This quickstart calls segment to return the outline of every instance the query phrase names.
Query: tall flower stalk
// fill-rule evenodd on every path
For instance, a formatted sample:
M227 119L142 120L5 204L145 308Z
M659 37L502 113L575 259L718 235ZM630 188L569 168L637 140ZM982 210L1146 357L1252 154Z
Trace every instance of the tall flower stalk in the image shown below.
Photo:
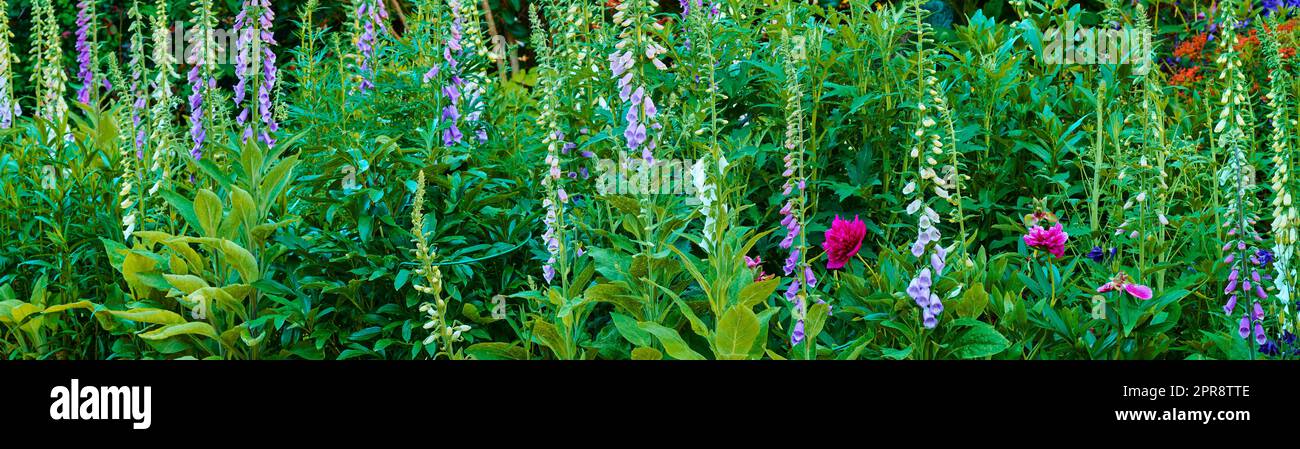
M130 101L131 119L130 133L136 159L144 160L147 131L147 127L143 125L147 113L148 97L145 88L147 81L144 40L144 22L139 9L139 0L133 0L128 13L128 19L130 23L128 30L131 34L128 46L128 69L130 73L130 91L127 97Z
M64 97L67 75L63 69L63 52L60 44L59 29L52 0L34 0L33 6L35 40L30 51L36 67L32 72L32 82L35 86L37 103L36 115L42 119L55 123L61 123L68 109Z
M12 70L15 64L19 62L19 57L12 52L11 41L14 36L8 21L8 0L0 0L0 23L0 129L6 129L12 126L16 117L21 115L21 109L14 95Z
M97 93L97 83L95 69L96 0L82 0L77 4L78 10L76 21L77 27L75 49L77 50L78 70L78 80L81 84L77 93L77 100L83 104L92 104L92 93Z
M783 266L784 275L792 277L784 296L791 305L794 321L790 342L792 346L800 344L804 337L804 318L808 309L809 287L816 287L816 279L807 262L807 251L808 245L804 227L808 207L804 133L803 94L799 76L800 61L791 38L786 31L782 55L784 60L786 105L786 132L784 146L786 154L783 158L783 177L782 194L785 201L779 213L783 216L781 223L785 230L785 236L779 243L780 249L789 250Z
M355 42L360 62L358 67L360 80L357 91L364 93L374 88L373 82L376 71L375 66L376 62L375 58L380 37L387 33L386 21L389 16L382 0L355 0L355 23L357 27Z
M235 73L239 79L235 87L234 103L242 109L236 117L237 126L242 127L242 137L245 142L255 137L268 146L275 146L273 133L280 131L273 109L273 95L278 79L278 70L273 46L277 44L273 34L274 11L269 0L245 0L242 10L236 18L235 27L238 33Z
M217 82L215 72L217 51L214 38L216 23L212 10L212 0L195 0L193 4L196 27L191 43L191 51L186 57L191 67L187 77L191 90L189 98L190 118L190 132L192 144L190 151L191 157L196 160L202 159L204 146L209 129L207 113L204 102L210 101Z
M152 34L152 60L154 65L153 79L150 85L152 104L150 112L150 124L151 130L148 141L152 149L152 164L149 171L159 174L149 190L151 195L157 192L171 176L173 155L174 135L172 125L172 116L176 107L172 84L177 76L175 69L175 60L169 47L170 42L168 0L156 0L154 14L151 18L150 27Z
M616 94L625 109L612 108L616 129L622 124L625 151L620 151L619 165L632 166L632 159L626 155L640 153L636 176L646 181L654 171L656 156L655 152L658 140L656 134L661 128L658 119L660 113L653 98L653 91L647 84L647 71L650 66L665 72L669 67L659 57L668 51L652 37L664 29L662 25L653 21L651 16L659 3L646 0L627 0L618 4L612 17L613 24L618 30L614 50L608 56L610 74L616 79ZM639 200L639 248L642 255L648 256L667 242L655 237L657 208L655 195L640 195ZM643 289L641 300L647 309L646 316L659 316L664 305L659 300L658 289ZM646 277L649 284L655 285L656 270L649 270ZM649 182L641 182L642 186L651 186Z
M1140 123L1142 127L1136 147L1137 151L1120 151L1127 156L1117 178L1120 182L1131 185L1127 190L1135 193L1126 200L1122 207L1124 219L1114 232L1116 237L1126 236L1136 254L1136 273L1145 273L1153 257L1159 262L1164 262L1168 255L1148 253L1148 243L1154 242L1157 249L1164 240L1163 228L1169 224L1167 216L1168 204L1168 175L1165 168L1170 152L1165 138L1164 107L1161 99L1166 93L1157 78L1148 73L1135 71L1132 81L1140 97L1137 110L1124 120ZM1144 8L1137 7L1135 17L1140 39L1147 43L1151 33ZM1142 54L1137 58L1150 58L1154 55ZM1157 283L1157 287L1164 287L1162 281Z
M449 359L462 359L462 355L455 349L454 344L463 340L463 335L472 329L469 325L448 319L448 314L450 309L448 299L443 297L442 275L439 266L434 262L438 254L430 246L424 232L425 217L423 207L426 182L424 172L420 170L416 183L417 187L413 201L412 218L412 240L416 246L413 250L418 266L414 273L422 278L422 282L418 281L413 283L413 288L423 294L431 297L432 301L422 303L419 307L420 312L426 314L427 321L422 327L431 333L422 341L425 346L440 342L442 347L437 351Z
M946 121L950 140L952 127L945 98L939 91L934 62L926 45L930 42L928 23L923 21L925 14L920 1L912 3L916 45L915 56L918 76L917 99L918 124L914 134L915 140L909 152L910 157L917 161L917 177L904 187L903 194L912 198L906 209L907 213L918 217L916 238L910 247L910 253L918 260L918 268L905 291L922 311L922 325L929 330L937 326L939 317L944 309L942 298L936 290L938 281L942 276L947 263L948 249L941 244L942 234L938 228L942 217L931 207L936 199L960 204L960 194L955 199L951 191L959 189L960 184L955 162L946 164L942 161L945 154L944 131L934 117L937 115Z
M646 27L663 28L658 24L647 24L653 6L647 0L628 0L619 3L613 16L614 23L622 27L616 49L609 57L610 73L617 79L618 95L627 108L623 117L626 122L623 135L628 151L632 153L639 149L643 160L648 164L653 164L656 141L653 132L661 128L657 121L658 110L653 99L644 82L641 67L637 62L643 58L661 70L666 70L667 66L658 57L667 51L662 45L652 39L652 35Z
M1225 18L1220 53L1217 62L1222 71L1220 78L1225 81L1220 102L1222 108L1213 130L1218 139L1218 146L1226 152L1227 159L1218 174L1219 182L1227 202L1222 225L1226 230L1226 238L1222 248L1225 255L1223 261L1230 269L1224 294L1229 297L1223 308L1226 315L1233 316L1239 300L1255 300L1255 307L1245 307L1238 324L1239 337L1246 339L1251 335L1252 327L1257 341L1262 344L1267 340L1261 323L1264 317L1258 301L1267 299L1261 261L1258 256L1259 246L1263 239L1256 230L1258 204L1256 198L1255 168L1252 164L1249 155L1251 140L1244 130L1252 129L1246 121L1250 100L1241 60L1234 49L1236 21L1230 12Z
M127 142L123 147L122 168L122 179L119 194L119 207L122 212L123 239L128 241L137 228L142 228L142 221L145 209L143 190L145 182L145 149L147 128L144 123L148 99L144 89L146 77L144 65L144 27L138 0L133 0L127 14L129 22L128 30L131 34L128 45L128 69L131 73L130 78L129 90L124 97L130 104L130 121L124 135Z
M447 102L443 107L441 117L444 123L443 138L443 146L450 147L460 143L464 137L459 125L461 117L460 108L465 82L461 75L460 61L465 51L462 40L464 27L464 20L459 0L448 0L452 18L443 54L449 77L446 84L442 86L441 91Z
M683 14L689 34L686 45L693 55L693 68L696 72L695 80L696 89L693 93L700 98L698 119L691 121L700 127L684 127L685 138L708 134L709 139L707 159L700 158L692 168L690 179L694 186L704 223L702 228L701 247L712 259L719 255L723 235L731 224L726 222L730 216L728 192L719 188L720 184L725 186L726 171L729 164L718 143L720 123L718 103L716 72L718 63L711 40L718 29L716 19L698 7L699 0L693 0L697 7L693 9L689 8L690 2L684 2Z
M560 90L566 80L565 71L559 68L552 48L537 12L538 8L534 6L528 11L533 25L532 39L543 76L539 76L540 82L539 89L541 109L538 120L544 133L542 140L547 149L546 165L542 180L546 195L542 202L546 210L544 221L546 229L542 239L549 257L543 265L543 277L547 284L553 284L558 275L560 280L559 285L567 292L569 274L568 231L565 209L569 203L568 194L564 187L564 173L562 167L562 153L564 134L560 120Z
M1282 331L1295 333L1295 322L1298 317L1292 316L1292 296L1297 282L1297 271L1294 265L1295 246L1300 233L1300 213L1294 203L1296 195L1300 195L1300 185L1292 175L1297 164L1293 134L1296 130L1294 88L1294 78L1286 68L1276 34L1280 20L1273 20L1260 34L1265 52L1265 66L1269 69L1268 90L1265 99L1269 108L1269 120L1272 127L1268 143L1272 154L1273 172L1271 176L1272 206L1271 234L1273 238L1273 267L1275 294L1280 304L1281 313L1277 314Z

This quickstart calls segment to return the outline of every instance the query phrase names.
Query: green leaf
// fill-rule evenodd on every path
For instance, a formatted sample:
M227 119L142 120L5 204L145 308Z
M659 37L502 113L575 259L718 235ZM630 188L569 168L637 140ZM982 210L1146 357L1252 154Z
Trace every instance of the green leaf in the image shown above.
M982 358L996 355L1009 347L1010 342L988 323L977 322L948 345L953 357L964 359Z
M42 313L47 314L60 312L72 309L81 309L92 310L97 306L93 303L86 300L83 300L72 303L52 306L44 309Z
M271 204L280 195L287 185L292 172L298 161L298 156L294 155L283 160L270 170L263 179L259 190L265 195L261 199L263 204Z
M724 314L719 322L715 338L715 346L718 351L717 355L719 359L736 360L747 358L760 332L759 318L748 307L736 306L731 308Z
M888 348L882 349L882 356L889 359L896 360L900 360L904 359L908 357L912 351L912 347L911 346L902 349Z
M198 335L210 337L214 339L220 340L214 328L209 324L202 322L188 322L184 323L168 325L139 335L142 338L149 340L160 340L180 335Z
M568 358L567 352L560 336L554 325L540 320L534 320L531 326L532 335L543 345L552 350L559 358L564 359Z
M163 278L173 287L187 295L192 293L197 290L211 286L201 278L191 275L185 275L163 274Z
M233 208L232 215L238 218L246 227L250 227L254 225L258 212L258 208L252 196L248 192L236 186L231 188L230 197Z
M193 209L204 237L217 237L222 217L222 206L218 197L211 190L203 189L198 192L193 202Z
M989 302L989 296L981 283L976 282L967 289L958 302L955 307L958 315L964 318L977 318L981 316L986 307Z
M669 356L681 360L704 360L703 356L691 349L675 330L663 326L657 323L643 321L638 324L639 328L653 334L663 345Z
M143 292L147 287L144 282L140 278L140 274L152 271L156 268L158 262L154 259L145 255L139 251L128 251L126 254L120 270L124 279L132 289L138 292Z
M829 309L829 304L822 302L818 302L811 307L807 312L805 324L806 324L806 341L813 342L821 332L827 319L830 314Z
M761 282L755 282L748 285L741 289L739 296L739 306L749 308L766 301L778 287L780 282L780 278L775 277Z
M103 312L119 318L140 323L161 324L169 325L176 324L182 324L186 322L179 314L167 310L151 308L140 308L123 311L113 310L106 310Z
M260 276L256 259L253 254L239 245L232 241L226 240L221 240L219 244L219 249L226 257L228 262L232 264L239 273L244 282L250 284L259 280Z
M465 349L465 353L477 360L523 360L527 358L527 353L521 348L513 344L498 342L485 342L471 345Z
M631 353L631 360L661 360L663 356L661 352L653 348L647 347L637 347Z
M611 312L610 315L617 331L629 342L637 346L645 347L650 346L653 342L653 336L648 332L638 327L638 322L633 318L624 314L616 312Z
M169 205L179 213L191 227L196 227L199 223L193 202L177 193L171 190L164 190L160 192Z

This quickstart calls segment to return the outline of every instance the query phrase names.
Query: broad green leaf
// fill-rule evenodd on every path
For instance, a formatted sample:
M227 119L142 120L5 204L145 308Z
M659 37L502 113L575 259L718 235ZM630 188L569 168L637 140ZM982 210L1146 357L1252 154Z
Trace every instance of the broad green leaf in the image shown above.
M760 333L760 325L758 317L746 306L733 306L726 312L718 323L715 339L715 346L718 352L718 359L738 360L747 358L754 343Z
M949 349L953 357L967 359L988 357L999 353L1008 348L1010 343L1006 338L990 325L981 322L971 326L953 341L948 344Z
M882 349L882 356L885 358L895 360L902 360L908 357L912 351L912 347L901 348L903 349L887 348Z
M163 278L173 287L187 295L192 293L198 289L210 287L208 283L201 278L191 275L185 275L163 274Z
M640 328L654 335L663 345L669 356L682 360L704 360L704 357L691 349L675 330L663 326L656 323L643 321L638 324Z
M632 360L661 360L663 356L661 352L653 348L647 347L637 347L631 353Z
M640 328L637 321L633 318L621 313L611 311L610 315L617 331L632 344L643 347L651 346L653 342L653 336L648 332Z
M510 343L494 342L475 343L464 350L464 352L475 359L480 360L523 360L527 358L527 353L520 347Z
M232 216L235 217L247 227L254 225L258 212L258 208L252 196L245 190L234 185L231 189L230 196L232 207Z
M531 324L531 332L534 338L543 345L552 350L560 359L568 359L567 351L557 330L552 324L539 320L534 320Z
M257 261L253 254L239 245L232 241L226 240L221 240L219 246L220 251L226 256L228 262L232 264L245 283L254 283L260 279L260 275Z
M180 335L198 335L210 337L214 339L219 339L218 335L213 327L207 323L201 322L188 322L184 323L168 325L145 333L139 334L140 337L149 340L160 340Z
M780 278L775 277L764 281L752 283L741 289L739 296L739 306L751 309L758 304L765 302L779 286Z
M151 308L140 308L123 311L113 310L106 310L102 312L120 318L135 322L157 324L180 324L185 323L185 319L176 313L166 310Z
M961 299L955 306L957 313L960 317L967 318L978 318L983 312L989 301L989 295L985 290L982 283L977 282L972 285L966 290Z
M87 300L83 300L72 303L57 305L46 308L42 313L48 314L60 312L73 309L80 309L93 310L96 306L95 304Z
M824 325L830 314L829 304L822 302L817 302L809 308L805 319L806 333L806 341L813 342L824 328Z
M204 237L218 237L218 231L222 217L222 206L218 197L211 190L203 189L198 192L193 202L194 212L198 220L198 224Z

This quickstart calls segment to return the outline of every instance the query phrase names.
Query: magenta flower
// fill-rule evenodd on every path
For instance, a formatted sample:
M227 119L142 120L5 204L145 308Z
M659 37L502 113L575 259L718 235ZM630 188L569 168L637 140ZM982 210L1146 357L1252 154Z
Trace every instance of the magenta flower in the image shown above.
M857 216L851 221L843 220L837 215L833 220L830 228L825 231L823 246L828 258L827 269L842 269L860 249L866 232L865 223Z
M1058 258L1062 257L1064 250L1064 245L1069 236L1062 230L1062 226L1059 223L1049 229L1045 229L1040 226L1035 225L1030 229L1028 234L1022 237L1026 245L1032 248L1048 251Z
M1150 287L1132 282L1126 273L1120 272L1115 275L1110 282L1097 288L1097 293L1104 293L1117 290L1121 290L1138 299L1145 300L1150 300L1153 296L1153 292Z

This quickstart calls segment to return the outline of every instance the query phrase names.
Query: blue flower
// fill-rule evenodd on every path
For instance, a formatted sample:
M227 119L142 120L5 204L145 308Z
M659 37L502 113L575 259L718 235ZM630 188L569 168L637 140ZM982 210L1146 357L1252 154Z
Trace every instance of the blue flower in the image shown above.
M1101 263L1104 256L1104 252L1100 246L1095 246L1084 256L1090 259L1097 263Z
M1276 259L1273 253L1269 251L1264 249L1259 249L1256 254L1260 265L1266 265L1270 263Z
M1269 340L1259 346L1258 351L1263 354L1270 356L1276 356L1281 352L1278 346L1273 340Z

